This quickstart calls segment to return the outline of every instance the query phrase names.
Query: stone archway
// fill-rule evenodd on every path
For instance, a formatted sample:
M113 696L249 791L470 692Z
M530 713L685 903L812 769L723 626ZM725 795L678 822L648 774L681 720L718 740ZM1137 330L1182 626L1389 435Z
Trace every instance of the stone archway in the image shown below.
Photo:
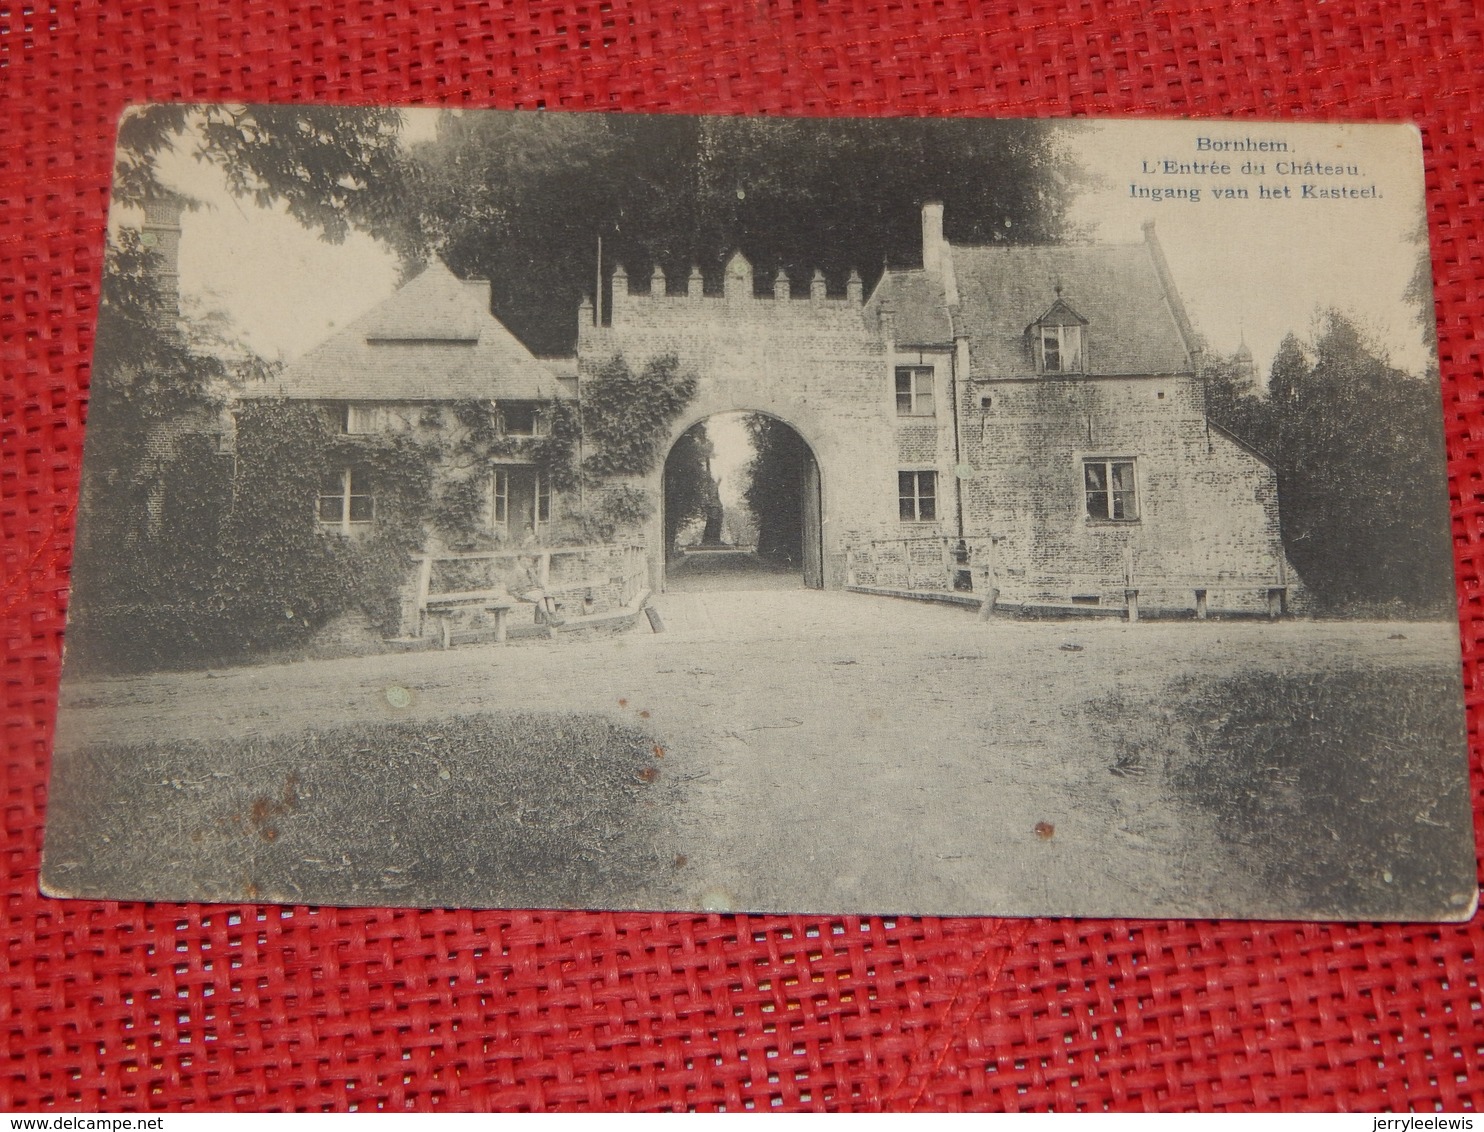
M791 574L802 588L823 589L826 585L826 556L824 544L824 480L816 450L801 430L776 412L731 408L702 415L690 414L675 430L662 469L659 487L658 542L656 590L666 590L671 571L687 570L687 580L698 572L710 580L708 588L781 588L780 578ZM682 505L694 512L707 487L712 487L720 506L719 483L684 488L676 481L679 475L712 477L712 466L676 469L674 462L686 443L696 444L697 431L728 417L732 426L716 439L724 443L746 417L756 420L747 430L750 457L761 444L772 457L766 465L771 471L761 512L750 516L756 526L756 536L750 546L729 542L691 547L682 564L676 559L676 533L682 530L673 509ZM700 445L735 470L743 453L733 451L717 453L709 436ZM740 484L731 484L726 508L740 508ZM694 462L699 452L692 448L684 457Z

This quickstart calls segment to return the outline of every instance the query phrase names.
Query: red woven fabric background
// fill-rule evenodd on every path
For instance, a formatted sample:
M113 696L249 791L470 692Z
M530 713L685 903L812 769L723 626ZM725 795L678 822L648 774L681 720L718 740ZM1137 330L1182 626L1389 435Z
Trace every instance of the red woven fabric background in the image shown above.
M1484 1094L1478 919L1466 926L1317 926L1229 923L766 918L122 905L40 900L36 885L114 120L125 103L147 100L278 100L813 114L1169 115L1415 120L1424 128L1478 809L1479 658L1484 648L1484 432L1479 419L1484 311L1484 176L1475 124L1484 112L1484 20L1471 0L1182 4L1143 0L1025 0L1002 6L963 0L818 0L677 6L646 0L553 2L218 0L0 0L0 503L5 715L3 958L0 962L0 1103L9 1108L944 1108L1476 1108Z

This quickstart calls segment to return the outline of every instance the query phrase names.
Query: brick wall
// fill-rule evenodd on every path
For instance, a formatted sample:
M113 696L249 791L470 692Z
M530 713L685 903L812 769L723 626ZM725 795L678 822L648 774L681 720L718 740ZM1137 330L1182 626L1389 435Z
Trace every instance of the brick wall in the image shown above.
M966 530L970 536L995 535L997 580L1006 601L1065 601L1096 596L1102 604L1123 604L1124 575L1131 558L1142 607L1190 608L1197 584L1211 588L1211 608L1260 608L1265 601L1258 584L1276 583L1282 570L1294 581L1282 560L1275 472L1259 457L1203 421L1199 380L1183 377L1006 381L975 383L963 391L964 458L974 471L964 482ZM1082 465L1091 457L1134 461L1138 515L1134 521L1098 521L1088 516Z
M589 379L602 364L617 353L637 372L650 359L673 353L699 380L698 395L674 428L671 441L700 420L717 413L735 411L768 413L790 424L812 448L820 469L826 586L842 585L847 540L895 523L895 410L886 347L864 323L859 295L827 298L816 291L811 297L753 296L751 284L736 286L730 274L725 295L630 294L626 280L615 284L610 326L579 325L579 375ZM662 535L657 515L644 533L652 561L663 562ZM660 501L659 470L642 483Z

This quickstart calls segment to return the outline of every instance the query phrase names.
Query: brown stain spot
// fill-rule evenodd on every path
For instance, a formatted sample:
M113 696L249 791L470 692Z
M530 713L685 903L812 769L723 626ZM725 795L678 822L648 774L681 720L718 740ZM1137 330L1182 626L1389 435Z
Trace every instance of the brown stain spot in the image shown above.
M642 710L638 713L641 718L646 719L650 718L650 712L646 709Z
M660 744L655 744L653 747L653 753L656 758L663 759L665 756L665 750Z
M636 772L635 778L644 783L651 783L657 779L659 775L658 769L651 767L646 767Z
M674 866L677 868L684 868L688 863L688 859L686 855L682 854L677 854L674 858Z
M249 810L248 821L255 833L265 841L272 842L278 838L279 830L269 823L273 819L285 816L297 809L299 801L297 789L300 780L297 772L291 771L285 778L277 800L265 794L255 798ZM239 816L236 820L240 824Z
M256 900L260 895L261 891L254 881L250 879L246 883L244 891L247 899Z
M1034 830L1037 837L1043 840L1049 840L1053 838L1055 833L1055 826L1051 823L1044 821L1040 821L1035 825Z
M625 708L628 706L628 702L626 698L619 698L617 702L621 708Z

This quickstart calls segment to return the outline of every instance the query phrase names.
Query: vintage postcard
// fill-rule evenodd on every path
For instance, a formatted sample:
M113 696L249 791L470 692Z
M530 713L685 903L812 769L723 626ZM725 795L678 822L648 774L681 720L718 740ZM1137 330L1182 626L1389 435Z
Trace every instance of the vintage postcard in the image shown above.
M122 120L91 400L42 884L57 897L325 904L873 913L1461 920L1477 892L1420 140L1410 126L1143 121L803 120L182 104L133 108Z

